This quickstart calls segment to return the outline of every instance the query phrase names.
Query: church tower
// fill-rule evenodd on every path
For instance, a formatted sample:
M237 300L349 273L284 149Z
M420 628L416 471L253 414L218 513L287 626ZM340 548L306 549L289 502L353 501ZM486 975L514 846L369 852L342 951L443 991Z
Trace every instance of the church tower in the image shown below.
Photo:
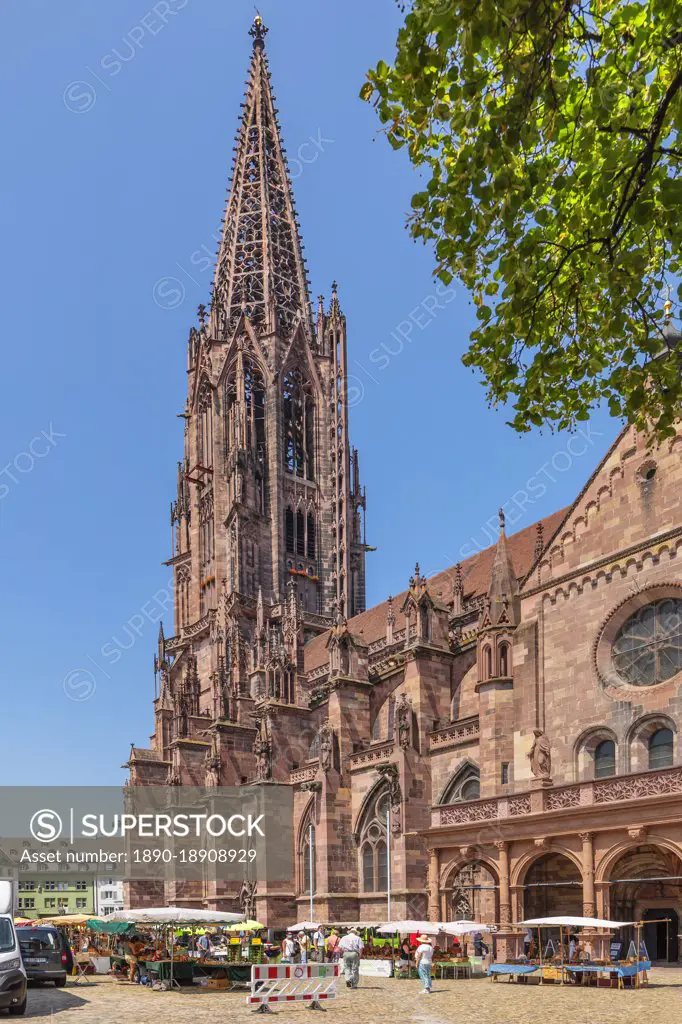
M299 227L265 51L266 27L258 17L252 26L253 50L209 309L199 307L199 325L190 331L188 359L189 388L185 414L185 457L179 473L177 501L172 506L177 587L176 636L218 607L222 596L233 621L251 636L260 591L268 619L282 619L289 581L296 581L306 639L329 626L335 613L349 618L365 608L364 492L360 488L357 452L350 449L347 392L346 324L334 283L328 310L321 297L314 323Z

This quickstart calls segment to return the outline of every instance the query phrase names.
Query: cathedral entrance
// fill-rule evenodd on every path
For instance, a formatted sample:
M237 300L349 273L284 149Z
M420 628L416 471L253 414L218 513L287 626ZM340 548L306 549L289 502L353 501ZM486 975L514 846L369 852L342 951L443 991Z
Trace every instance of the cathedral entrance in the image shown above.
M678 935L679 915L682 908L682 860L673 852L653 844L643 844L629 850L618 859L609 872L609 916L616 920L645 921L641 935L651 960L674 963L679 961ZM622 930L628 943L636 938L634 929Z
M497 879L481 861L473 861L462 866L453 873L447 886L447 906L448 920L473 920L486 922L498 920L497 901Z
M646 922L642 931L647 951L652 961L674 962L678 962L678 935L679 919L677 911L671 907L663 908L650 908L644 911L641 919Z
M581 916L583 911L582 875L578 867L565 855L557 853L549 853L540 857L532 863L526 874L524 886L524 918L529 919L562 915Z

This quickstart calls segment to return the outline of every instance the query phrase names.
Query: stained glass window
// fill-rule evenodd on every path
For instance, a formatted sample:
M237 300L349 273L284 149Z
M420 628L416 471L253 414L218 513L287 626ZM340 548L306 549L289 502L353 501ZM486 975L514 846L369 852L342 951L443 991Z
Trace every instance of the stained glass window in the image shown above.
M624 681L634 686L647 686L662 682L682 671L682 599L663 599L642 608L628 618L619 631L614 642L612 653L614 667Z

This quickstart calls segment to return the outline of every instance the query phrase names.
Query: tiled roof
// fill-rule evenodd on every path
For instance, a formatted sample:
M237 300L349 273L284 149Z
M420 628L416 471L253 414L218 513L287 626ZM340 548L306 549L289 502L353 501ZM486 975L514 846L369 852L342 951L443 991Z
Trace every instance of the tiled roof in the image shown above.
M461 565L465 598L485 594L488 590L495 549L495 544L463 561ZM537 522L506 538L507 546L517 576L520 580L527 574L533 564L537 532ZM388 602L385 601L348 620L349 631L360 636L367 645L385 636ZM455 566L434 575L428 581L428 589L434 599L439 599L445 604L451 603L455 578ZM325 632L311 640L304 649L306 673L312 671L327 663L328 657L326 646L329 634ZM545 544L550 540L568 510L562 509L542 519ZM402 629L406 623L401 609L407 590L393 597L393 608L396 630Z

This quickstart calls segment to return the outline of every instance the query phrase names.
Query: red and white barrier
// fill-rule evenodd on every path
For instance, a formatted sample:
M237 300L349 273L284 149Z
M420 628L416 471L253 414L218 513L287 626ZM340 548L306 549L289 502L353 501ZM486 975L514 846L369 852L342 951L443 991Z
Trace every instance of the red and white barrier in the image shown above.
M339 964L328 964L311 963L303 964L253 965L251 975L251 990L247 1000L247 1005L258 1005L259 1010L266 1011L271 1003L284 1002L306 1002L312 1005L337 997L336 984L339 973Z

